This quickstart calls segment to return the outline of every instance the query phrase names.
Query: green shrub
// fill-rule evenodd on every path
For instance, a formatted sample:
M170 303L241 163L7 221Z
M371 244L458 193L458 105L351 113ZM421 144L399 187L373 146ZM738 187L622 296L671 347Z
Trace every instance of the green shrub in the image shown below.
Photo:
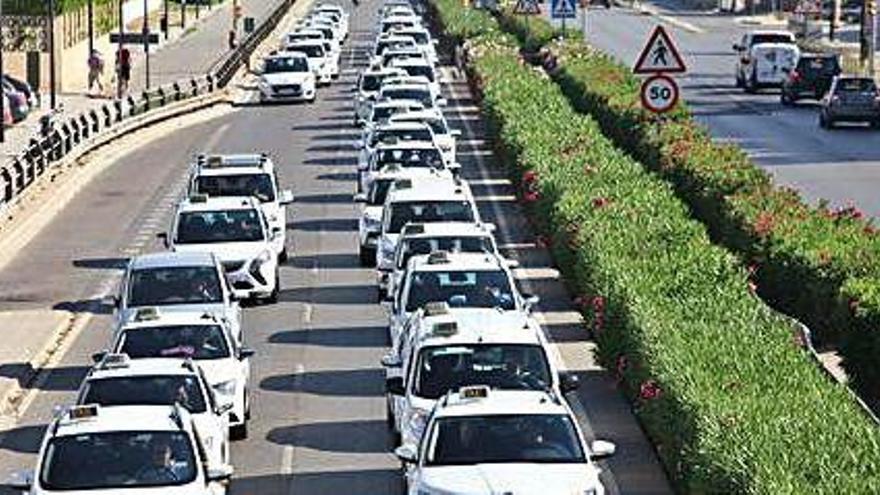
M533 219L551 239L553 254L573 291L592 300L595 311L583 309L596 328L602 362L621 373L621 382L673 481L681 492L780 494L823 493L873 493L880 490L880 474L877 470L880 441L877 430L852 401L846 389L828 379L793 341L791 326L748 291L747 273L733 256L712 244L701 223L696 222L668 185L611 144L595 121L575 111L556 85L520 61L515 47L493 39L492 50L477 40L471 74L479 84L483 107L514 182L528 172L536 175L540 197L529 208ZM447 9L461 9L457 2L434 0L442 20Z

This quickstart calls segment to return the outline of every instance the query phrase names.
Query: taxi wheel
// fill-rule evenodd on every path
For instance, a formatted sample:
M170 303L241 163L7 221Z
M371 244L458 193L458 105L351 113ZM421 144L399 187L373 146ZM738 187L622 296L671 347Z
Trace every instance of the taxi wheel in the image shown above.
M234 426L230 428L230 439L235 440L245 440L248 436L248 427L247 422L242 423L242 424Z
M277 303L278 301L280 290L280 280L278 271L276 268L275 279L275 285L272 292L266 300L270 303Z
M280 254L278 258L280 262L284 262L288 260L289 258L289 254L286 246L285 246Z

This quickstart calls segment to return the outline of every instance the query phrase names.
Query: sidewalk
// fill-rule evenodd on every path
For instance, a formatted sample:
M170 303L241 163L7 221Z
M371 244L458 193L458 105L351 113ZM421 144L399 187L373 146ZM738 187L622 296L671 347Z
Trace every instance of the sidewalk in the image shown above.
M228 33L232 25L232 2L227 0L212 9L202 6L200 19L196 20L193 5L187 11L187 25L185 31L178 26L179 9L171 9L171 26L168 42L160 33L160 45L150 51L150 84L154 87L188 77L205 74L220 57L228 51ZM105 63L104 81L106 97L93 97L88 95L86 61L88 57L88 40L83 42L65 52L63 56L82 60L81 66L69 65L62 78L65 85L57 96L57 101L63 108L63 115L75 115L103 105L111 96L115 79L113 75L116 45L110 45L109 34L96 38L95 47L104 55ZM6 140L0 153L0 165L8 163L26 149L29 141L39 129L39 117L49 112L49 94L43 94L40 109L31 113L26 120L6 130ZM139 92L146 88L145 55L140 46L129 46L132 56L133 66L130 92ZM264 0L239 0L245 17L254 17L258 26L269 14L277 2ZM143 21L143 15L128 19L127 31L140 31ZM152 17L159 15L156 9L151 14L151 25L156 26L159 22ZM163 2L153 2L153 7L161 6ZM239 21L239 30L243 23Z

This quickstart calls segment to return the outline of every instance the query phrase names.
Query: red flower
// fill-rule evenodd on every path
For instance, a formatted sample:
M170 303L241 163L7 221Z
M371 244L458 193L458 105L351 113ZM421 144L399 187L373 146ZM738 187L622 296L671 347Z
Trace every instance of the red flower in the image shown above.
M850 310L854 315L859 308L860 302L858 299L857 299L851 299L848 305Z
M876 231L874 227L870 225L866 225L863 230L864 233L870 235L874 234Z
M610 203L610 199L603 197L597 197L599 198L594 198L592 201L592 206L595 208L600 208L606 206Z
M532 170L530 170L523 173L522 180L523 183L528 183L537 181L538 177L538 173Z
M540 198L540 192L536 191L526 191L523 196L523 201L526 203L533 203L539 200Z
M753 293L756 293L758 288L756 283L750 280L747 284L748 286L749 291Z
M585 174L590 174L595 173L596 169L588 163L583 164L583 170Z
M658 398L662 395L662 391L659 385L653 380L649 380L642 383L640 387L640 397L644 400L653 400Z
M589 303L590 299L587 296L580 295L576 297L573 300L574 305L580 309L586 308Z
M759 268L759 265L753 263L748 266L747 269L748 276L751 278L752 277L756 274Z
M769 212L761 212L755 221L753 227L754 232L760 237L766 237L773 229L775 221L773 214Z

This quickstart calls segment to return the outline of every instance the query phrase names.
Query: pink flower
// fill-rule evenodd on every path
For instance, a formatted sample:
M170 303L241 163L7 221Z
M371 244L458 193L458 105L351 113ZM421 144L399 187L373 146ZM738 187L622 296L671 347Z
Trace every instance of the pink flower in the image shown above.
M757 292L758 287L756 283L750 280L747 284L750 292L755 293Z
M597 197L599 198L594 198L592 201L592 206L595 208L600 208L605 206L609 204L610 202L611 201L607 198L603 197Z
M528 190L524 193L523 198L524 203L534 203L540 199L540 192Z
M659 385L653 380L649 380L642 383L640 387L640 395L641 399L646 400L653 400L658 398L662 395L662 391Z

